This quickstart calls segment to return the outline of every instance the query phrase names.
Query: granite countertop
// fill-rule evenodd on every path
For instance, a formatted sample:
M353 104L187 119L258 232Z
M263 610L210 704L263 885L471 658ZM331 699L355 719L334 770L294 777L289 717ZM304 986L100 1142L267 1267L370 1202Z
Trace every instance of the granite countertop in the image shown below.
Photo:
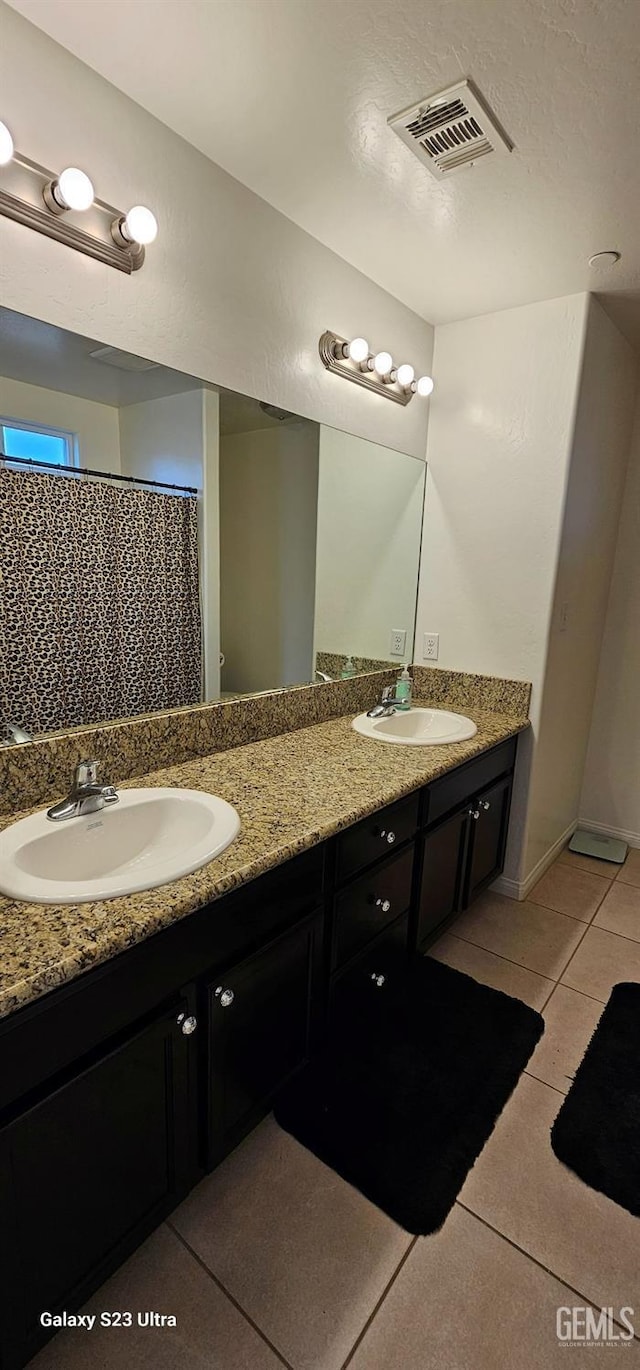
M528 727L527 717L467 707L479 730L470 741L424 748L385 745L355 733L349 715L156 771L129 782L124 787L169 786L197 789L219 795L235 806L243 823L237 839L219 856L195 873L158 888L115 899L77 905L24 904L0 897L0 1019L308 848ZM3 827L26 814L13 814L1 823Z

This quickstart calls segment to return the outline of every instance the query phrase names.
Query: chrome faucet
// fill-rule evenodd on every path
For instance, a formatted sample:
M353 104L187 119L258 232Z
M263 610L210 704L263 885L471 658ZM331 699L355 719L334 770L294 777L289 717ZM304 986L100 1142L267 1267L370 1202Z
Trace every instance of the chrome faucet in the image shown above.
M333 683L333 677L329 674L323 671L316 668L315 672L315 676L320 682L325 683Z
M72 787L66 798L47 810L47 818L53 821L59 821L98 811L109 805L118 802L119 798L115 787L109 784L101 784L97 782L98 762L94 760L84 760L79 762L75 769Z
M367 711L367 716L372 718L385 717L389 717L393 715L398 702L395 696L395 685L384 686L382 693L381 701Z

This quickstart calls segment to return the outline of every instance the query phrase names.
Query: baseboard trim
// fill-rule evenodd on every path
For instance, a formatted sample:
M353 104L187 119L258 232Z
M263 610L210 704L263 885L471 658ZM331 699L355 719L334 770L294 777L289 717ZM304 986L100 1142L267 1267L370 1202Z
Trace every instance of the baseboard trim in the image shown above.
M534 886L554 861L560 852L565 846L579 825L577 819L569 825L552 846L540 859L530 873L520 881L501 876L491 887L492 890L519 901L525 900Z
M640 833L637 833L586 819L580 819L578 826L582 829L590 830L602 835L626 841L630 847L636 848L640 848Z

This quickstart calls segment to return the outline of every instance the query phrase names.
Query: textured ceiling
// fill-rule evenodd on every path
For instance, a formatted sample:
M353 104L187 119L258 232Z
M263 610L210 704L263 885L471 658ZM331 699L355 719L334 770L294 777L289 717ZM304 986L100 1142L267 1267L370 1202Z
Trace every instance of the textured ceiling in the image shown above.
M618 322L640 344L640 0L390 0L134 0L12 0L18 10L224 168L428 320L439 322L587 289L595 290ZM441 182L435 181L386 125L388 115L467 74L474 78L516 145L512 156L490 158ZM593 252L614 247L623 253L620 264L603 272L589 269L587 259Z

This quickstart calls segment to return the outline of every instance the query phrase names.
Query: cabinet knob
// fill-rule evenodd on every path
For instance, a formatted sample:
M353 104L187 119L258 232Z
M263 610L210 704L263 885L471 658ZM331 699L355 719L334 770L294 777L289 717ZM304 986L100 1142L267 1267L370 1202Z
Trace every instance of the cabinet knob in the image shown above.
M379 897L375 899L375 906L381 908L382 912L386 913L390 912L391 908L391 903L388 899Z
M230 989L225 989L221 986L218 986L215 991L215 995L219 1000L221 1007L226 1008L230 1006L233 1002L235 997L234 991Z
M390 845L394 843L396 839L396 835L394 831L383 828L376 829L376 835L380 837L380 839L385 841Z
M479 807L485 811L490 810L491 806L489 801L480 800L479 803Z
M479 809L470 809L467 815L475 821L479 820L480 814Z
M379 988L383 987L386 981L386 977L384 974L373 972L370 977L371 981Z
M196 1031L197 1025L197 1018L193 1015L187 1015L183 1012L177 1016L177 1023L181 1028L183 1035L187 1036L191 1035Z

